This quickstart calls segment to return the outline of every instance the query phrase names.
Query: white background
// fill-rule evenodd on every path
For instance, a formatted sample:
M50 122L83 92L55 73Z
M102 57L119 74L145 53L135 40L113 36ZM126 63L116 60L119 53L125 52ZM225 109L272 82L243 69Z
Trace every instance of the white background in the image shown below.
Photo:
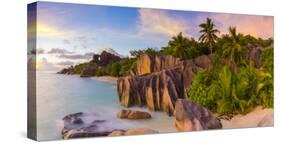
M106 138L89 138L85 139L69 140L69 142L81 141L86 142L94 141L99 142L141 142L145 141L150 142L160 142L164 141L175 142L228 142L237 142L241 141L256 142L262 141L263 142L280 141L281 130L280 121L280 68L281 46L280 42L281 14L281 5L278 0L193 0L79 0L79 3L100 4L126 6L164 8L186 10L205 11L235 13L252 14L271 15L275 16L275 33L274 37L275 43L275 76L275 128L253 128L247 129L225 130L206 131L196 132L152 135ZM0 142L12 141L17 142L23 141L27 142L32 140L26 138L26 132L27 91L26 60L27 40L26 36L27 26L27 3L34 2L30 0L1 0L0 9L0 68L0 108L1 112L0 121ZM58 2L70 2L77 3L78 0L55 0Z

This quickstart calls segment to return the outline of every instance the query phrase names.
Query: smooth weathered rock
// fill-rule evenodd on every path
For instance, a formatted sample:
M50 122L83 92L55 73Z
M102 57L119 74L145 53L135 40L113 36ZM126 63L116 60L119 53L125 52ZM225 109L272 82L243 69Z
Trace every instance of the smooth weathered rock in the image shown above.
M105 131L89 132L81 130L71 130L69 131L63 135L63 138L66 139L75 138L90 137L104 136L108 136L111 132L112 131Z
M157 131L152 129L140 128L138 129L131 129L125 132L124 135L133 135L148 134L154 134L159 132Z
M80 117L84 114L82 112L78 112L78 113L71 114L64 117L63 119L65 122L66 123L75 124L79 124L83 123L83 121Z
M174 115L175 117L175 122L176 126L179 131L193 131L211 129L218 129L222 128L222 125L219 119L214 116L210 111L205 108L201 106L186 100L187 99L178 99L176 103Z
M151 118L151 115L147 112L138 111L128 110L121 110L117 115L118 118L125 119L147 119Z
M115 55L107 52L105 51L103 51L100 55L96 54L93 55L93 61L96 63L98 64L96 65L103 66L110 64L114 62L122 60L121 59L121 57Z
M191 60L181 61L178 59L171 56L154 56L143 54L138 61L137 68L137 75L133 76L122 77L117 80L117 88L118 96L120 104L127 107L134 106L147 106L150 110L167 112L169 115L173 115L174 107L175 103L178 98L186 98L187 94L186 90L188 89L191 84L193 75L196 73L199 68L208 68L211 63L211 57L209 56L203 55Z
M120 136L124 135L125 131L119 130L117 130L112 132L107 136Z
M207 68L211 65L211 61L209 56L205 55L201 55L203 56L200 56L196 58L193 59L195 60L193 60L196 65L202 68Z
M128 130L125 126L121 125L112 125L121 121L111 120L105 120L100 118L98 114L94 113L85 113L79 112L81 113L76 113L68 115L63 118L64 124L62 131L62 137L65 139L75 138L88 137L109 136L133 135L142 134L147 134L158 133L157 131L150 129L142 128L134 129L130 129ZM132 113L129 113L128 117L139 118L144 118L142 117L148 118L150 115L146 113L142 112L128 111ZM79 119L83 121L83 123L73 123L72 120L77 120ZM134 114L131 117L130 114ZM140 116L138 115L141 114Z
M76 113L68 115L63 118L64 125L61 134L62 132L62 137L65 139L73 138L86 137L105 136L106 136L112 132L113 131L121 129L114 126L112 126L112 122L105 120L102 119L98 117L100 115L90 113L90 114L79 112L80 113ZM88 118L92 118L92 120L90 119Z
M257 66L258 68L262 66L261 57L262 51L262 47L252 47L250 50L250 57L249 57L251 62L252 60L256 68Z
M176 58L173 58L173 57L169 55L165 56L161 56L159 55L155 56L147 54L142 54L138 59L136 65L136 75L141 75L148 74L153 72L157 72L162 70L172 68L181 63L180 59Z
M144 128L138 128L136 129L130 129L126 131L120 130L113 131L113 132L108 135L109 136L116 136L131 135L136 135L147 134L151 134L160 133L157 131L152 129Z

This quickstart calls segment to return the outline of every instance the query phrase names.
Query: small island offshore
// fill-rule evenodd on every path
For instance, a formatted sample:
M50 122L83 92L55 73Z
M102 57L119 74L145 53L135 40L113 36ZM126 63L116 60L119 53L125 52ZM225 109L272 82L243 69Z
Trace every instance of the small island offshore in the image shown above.
M262 127L274 127L274 52L273 17L218 13L198 12L134 8L38 2L37 35L37 49L31 48L29 55L37 57L36 61L29 59L29 68L36 68L36 79L37 139L42 140L66 139L86 137L111 136L125 136L130 135L196 131L205 130Z

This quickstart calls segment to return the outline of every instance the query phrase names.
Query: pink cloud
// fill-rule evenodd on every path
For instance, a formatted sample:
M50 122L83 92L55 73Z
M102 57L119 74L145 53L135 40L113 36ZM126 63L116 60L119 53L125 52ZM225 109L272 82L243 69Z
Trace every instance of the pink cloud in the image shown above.
M229 14L215 14L209 17L215 21L215 22L219 23L218 27L222 34L227 33L228 33L228 30L229 26L236 26L238 32L245 34L249 34L256 37L267 38L273 37L274 35L274 27L273 29L274 23L274 18L271 16L259 16L249 15Z
M145 33L156 33L165 35L169 36L173 36L179 34L177 33L183 32L183 34L188 34L184 32L187 30L188 26L182 23L184 22L180 19L176 19L175 17L172 17L165 13L166 12L161 10L145 9L140 9L139 12L140 27L139 28L140 32Z

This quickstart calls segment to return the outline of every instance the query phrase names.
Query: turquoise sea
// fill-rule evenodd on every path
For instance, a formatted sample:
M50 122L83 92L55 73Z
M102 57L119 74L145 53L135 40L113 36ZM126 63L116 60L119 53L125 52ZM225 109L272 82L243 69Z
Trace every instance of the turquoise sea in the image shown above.
M148 120L121 120L116 117L117 113L125 107L120 106L118 101L116 89L114 81L103 81L92 78L81 78L76 75L62 75L51 72L36 71L36 82L37 86L36 90L37 96L37 136L38 140L47 140L62 139L61 132L63 126L62 119L65 116L69 114L78 112L97 113L103 118L117 123L113 123L116 127L125 128L149 128L157 130L161 132L175 132L174 118L169 116L162 112L151 112L145 108L138 108L134 107L129 109L147 111L152 115L152 119Z

